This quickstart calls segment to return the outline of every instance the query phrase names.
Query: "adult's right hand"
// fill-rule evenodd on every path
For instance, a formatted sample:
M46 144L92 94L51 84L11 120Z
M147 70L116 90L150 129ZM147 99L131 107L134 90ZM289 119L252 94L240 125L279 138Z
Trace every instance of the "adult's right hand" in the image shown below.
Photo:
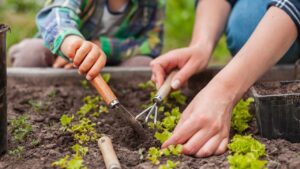
M155 83L158 90L162 85L165 78L170 71L174 69L180 69L176 75L172 78L171 86L173 89L177 89L181 87L192 75L202 70L207 66L211 52L202 47L197 45L194 45L189 47L178 49L173 50L163 55L152 61L150 65L152 68L152 76L151 80Z

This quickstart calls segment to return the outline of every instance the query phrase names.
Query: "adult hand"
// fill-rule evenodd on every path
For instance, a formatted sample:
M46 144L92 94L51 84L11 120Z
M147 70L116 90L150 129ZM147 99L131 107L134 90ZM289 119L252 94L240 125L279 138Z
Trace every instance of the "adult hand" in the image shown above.
M98 75L105 65L106 61L106 57L104 53L100 48L100 47L93 43L94 42L87 41L78 36L70 35L65 38L60 48L63 54L70 58L73 62L73 66L78 67L78 72L81 74L86 74L86 78L87 80L91 80L95 78Z
M152 61L150 65L152 68L152 80L156 85L159 89L163 83L165 78L170 71L177 68L180 69L179 71L173 78L171 85L173 89L177 89L181 87L191 76L199 71L203 70L207 65L209 60L210 54L210 50L205 50L207 49L197 45L194 45L189 47L178 49L173 50L163 55Z
M170 145L183 144L183 153L189 155L193 155L197 157L205 157L213 155L220 155L226 151L229 138L230 126L231 113L234 103L231 98L230 93L228 95L226 89L218 84L216 85L210 84L199 93L192 101L184 111L181 118L172 135L162 146L164 148Z

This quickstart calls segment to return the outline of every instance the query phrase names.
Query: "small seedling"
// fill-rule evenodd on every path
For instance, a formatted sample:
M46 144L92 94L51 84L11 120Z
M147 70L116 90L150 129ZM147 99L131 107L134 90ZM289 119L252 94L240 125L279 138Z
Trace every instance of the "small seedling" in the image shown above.
M158 148L152 147L148 150L148 155L147 159L151 161L152 164L157 165L160 163L159 159L162 155L162 153Z
M160 160L159 159L163 156L169 157L170 155L179 156L181 154L183 147L182 145L178 145L174 146L175 145L170 145L169 147L161 150L157 148L153 147L152 147L148 150L148 154L147 159L151 161L151 163L155 165L159 165L160 164Z
M60 120L62 127L61 129L64 131L68 131L66 130L70 129L71 123L74 118L74 115L70 116L68 116L64 114L64 115L61 116Z
M257 159L252 153L249 153L245 155L235 154L228 157L228 161L230 166L230 169L266 169L266 165L267 163L266 161Z
M176 102L177 103L180 105L186 105L186 103L187 97L183 95L181 91L179 90L175 91L170 93L170 99L174 99Z
M75 153L75 155L83 157L87 154L88 150L88 147L84 147L78 144L74 144L76 145L72 146L72 149Z
M74 135L74 139L78 141L81 145L82 144L86 143L90 141L95 141L97 140L99 136L94 127L96 124L91 122L89 119L85 118L84 118L80 120L79 123L73 125L70 130Z
M64 157L55 162L52 163L52 166L57 167L64 169L88 169L84 166L83 161L84 163L83 158L87 153L89 148L81 146L77 144L73 146L72 145L72 149L75 154L72 155L70 159L70 155L67 155Z
M154 138L155 137L158 141L159 139L160 143L163 143L171 137L172 133L166 130L162 131L164 132L155 132Z
M156 90L156 88L153 82L152 81L148 81L144 83L139 83L138 86L140 89L145 90L152 90L150 91L155 90Z
M260 159L261 157L266 156L266 154L265 145L261 144L261 143L250 136L247 136L235 135L230 144L228 145L230 152L232 155L228 156L228 159L230 166L231 169L263 169L267 163L267 161L261 160Z
M29 100L28 102L32 108L33 108L35 112L40 112L42 110L43 106L43 105L42 101L33 100Z
M40 142L38 139L34 139L31 141L31 145L34 146L38 145Z
M166 164L161 165L160 164L159 169L175 169L179 163L180 162L174 162L170 160L167 160Z
M62 158L57 161L52 163L53 168L54 167L58 167L62 169L86 169L88 168L84 166L83 162L83 158L79 156L74 155L70 158L69 154L68 156L67 154L66 156Z
M90 89L89 86L88 81L86 80L81 80L80 82L83 88L87 90Z
M26 136L31 132L32 132L32 126L27 120L27 116L25 115L23 115L16 118L15 118L11 121L12 133L14 140L18 141L19 142L23 141Z
M260 143L260 142L251 137L250 135L248 136L235 135L228 146L230 151L236 154L239 154L244 155L248 153L252 153L256 158L259 158L266 155L265 149L265 145Z
M22 146L16 146L18 147L14 149L9 151L9 153L8 151L9 155L15 156L19 158L20 158L22 154L24 151L24 147Z
M110 83L109 82L111 78L111 75L109 73L105 73L101 75L103 76L102 77L106 83Z
M249 111L249 105L255 100L252 98L248 98L248 99L244 101L244 100L239 101L239 102L235 107L233 110L232 115L231 124L232 128L236 130L238 133L242 133L243 132L247 129L249 128L249 127L248 123L252 120L252 116Z
M57 94L56 90L52 90L50 93L49 92L47 96L50 98L55 98Z

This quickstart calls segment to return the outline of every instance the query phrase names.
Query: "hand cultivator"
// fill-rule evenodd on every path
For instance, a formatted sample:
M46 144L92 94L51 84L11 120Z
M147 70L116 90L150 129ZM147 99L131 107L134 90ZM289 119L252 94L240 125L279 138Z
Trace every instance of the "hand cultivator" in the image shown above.
M177 72L178 71L173 71L173 72L169 74L169 75L162 86L161 87L158 91L154 98L153 99L154 104L143 111L134 118L137 120L142 116L145 114L147 114L145 120L145 122L149 122L148 121L151 115L154 115L153 119L155 124L156 124L157 120L158 107L159 105L166 97L170 92L172 88L171 87L171 83L172 79Z
M142 126L134 117L119 101L108 85L104 80L101 75L98 75L96 78L91 81L91 83L96 89L103 98L107 105L111 108L117 111L117 112L122 118L123 119L130 124L133 129L141 136L144 136L145 134L145 133Z

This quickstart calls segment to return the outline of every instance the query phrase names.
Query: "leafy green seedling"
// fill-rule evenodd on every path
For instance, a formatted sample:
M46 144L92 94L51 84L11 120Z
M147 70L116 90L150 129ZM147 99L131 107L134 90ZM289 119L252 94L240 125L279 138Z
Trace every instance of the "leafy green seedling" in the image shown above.
M248 153L251 153L257 158L261 157L266 155L265 149L265 145L256 140L249 135L250 136L247 136L235 135L231 141L232 142L228 145L229 149L232 153L244 155Z
M155 132L154 138L155 137L158 141L159 139L160 143L163 143L171 137L172 133L166 130L162 131L164 132Z
M187 104L186 103L187 97L183 95L181 91L179 90L175 91L170 93L170 98L175 100L178 104L183 105Z
M140 89L145 90L156 90L156 88L153 82L151 81L152 80L148 81L144 83L139 83L138 86Z
M42 101L33 100L29 100L28 102L30 106L34 109L35 112L39 112L43 109L43 105Z
M228 145L230 152L232 155L228 156L228 159L230 166L231 169L260 169L264 168L267 163L266 161L260 160L260 157L262 157L266 155L265 145L261 144L261 143L250 136L247 136L235 135L230 144Z
M257 159L252 153L248 153L245 155L236 154L228 156L228 160L230 167L230 169L266 169L266 167L267 161Z
M247 124L252 120L252 116L249 111L249 105L255 100L252 98L248 98L248 99L244 101L245 100L240 100L238 104L234 107L232 114L232 118L231 123L232 128L236 130L237 132L241 133L247 129L248 129L249 125Z
M23 141L26 136L31 132L32 132L32 126L27 120L27 116L25 115L23 115L16 118L12 119L11 124L12 129L12 133L14 140L18 141L19 142Z
M101 113L108 113L108 108L106 106L102 105L100 105L100 103L102 100L103 99L99 96L91 97L92 96L88 96L83 99L83 100L85 104L83 105L77 113L78 116L79 114L79 118L83 118L87 116L87 114L93 112L91 115L93 117L99 117Z
M86 147L84 147L78 144L74 144L76 145L72 146L72 149L75 154L73 154L71 158L69 157L71 156L67 155L64 157L55 162L52 163L52 166L57 167L64 169L87 169L83 164L83 157L87 154L88 150L88 148Z
M22 146L16 146L18 147L14 149L9 151L8 154L14 156L18 157L19 159L24 151L24 147Z
M74 115L70 116L64 114L64 115L61 116L60 121L62 126L65 127L69 127L70 126L73 119L74 119Z
M71 128L70 130L73 134L74 132L74 139L78 141L81 144L88 143L86 142L92 141L96 141L99 136L94 127L96 124L91 122L89 119L85 118L84 118L80 120L78 124L74 124Z
M173 109L172 109L171 113L167 112L165 113L165 117L162 121L162 124L163 128L169 131L172 131L175 127L179 120L181 115L179 108L178 107Z
M57 161L52 163L53 168L54 167L58 167L62 169L86 169L88 168L84 166L83 162L83 158L79 156L75 155L73 155L71 159L69 155L66 155L66 156L62 158Z
M183 146L179 144L175 146L173 145L168 146L168 148L171 154L175 156L180 156L182 154Z
M47 96L50 98L55 98L57 94L56 90L51 90L53 91L49 92Z
M31 145L34 146L38 145L40 142L38 139L34 139L31 141Z
M159 159L162 155L161 151L157 148L153 147L151 147L148 151L148 155L147 159L151 161L152 164L157 165L160 163Z
M159 165L160 164L160 160L159 159L163 156L169 157L170 155L179 156L181 154L183 147L182 145L178 145L174 146L175 145L171 145L167 147L169 148L160 149L153 147L152 147L148 150L148 154L147 159L151 161L151 163L155 165Z
M109 73L105 73L101 75L103 76L102 77L106 83L110 83L109 82L111 78L111 75Z
M74 144L76 145L72 146L72 150L74 151L77 156L79 156L83 157L87 154L88 150L88 147L84 147L78 144Z
M81 80L80 82L83 88L87 90L90 89L89 85L87 80Z
M159 169L175 169L179 163L180 162L174 162L170 160L167 160L166 164L161 165L160 164Z

